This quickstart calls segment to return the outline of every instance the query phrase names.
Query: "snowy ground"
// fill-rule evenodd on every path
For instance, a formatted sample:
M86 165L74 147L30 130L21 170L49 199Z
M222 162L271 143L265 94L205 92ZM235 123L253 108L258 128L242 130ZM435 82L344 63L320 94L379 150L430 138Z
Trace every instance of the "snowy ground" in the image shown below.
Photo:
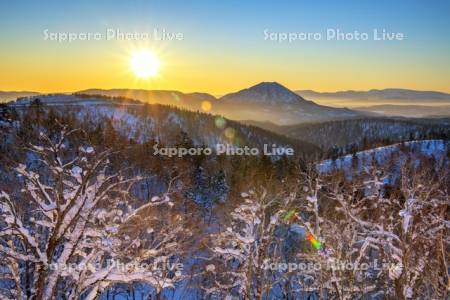
M394 158L398 166L409 157L417 159L419 156L423 155L430 158L434 157L436 161L447 160L446 156L449 150L450 141L440 140L424 140L422 141L413 141L400 144L400 143L388 146L380 147L364 151L358 152L354 155L350 154L339 158L335 160L331 159L325 160L317 164L316 168L321 173L329 173L335 170L342 170L348 175L354 172L362 172L374 162L379 166L384 165Z

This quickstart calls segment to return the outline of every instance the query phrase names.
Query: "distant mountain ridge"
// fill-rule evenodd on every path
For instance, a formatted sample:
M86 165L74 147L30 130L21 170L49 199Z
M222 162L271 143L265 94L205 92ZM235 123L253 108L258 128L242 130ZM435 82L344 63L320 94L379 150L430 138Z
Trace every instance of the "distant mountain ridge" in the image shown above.
M450 103L450 94L442 92L432 91L424 91L395 88L388 88L386 89L374 89L367 91L356 91L352 90L332 92L318 92L311 90L296 90L295 92L302 97L314 99L315 98L339 98L359 100L396 100L399 102L403 102L400 100L408 100L408 103L411 102L426 100L434 100L435 102Z
M39 92L27 91L0 91L0 103L2 102L6 102L15 100L18 98L22 97L26 97L38 95L40 94Z
M311 122L319 122L342 119L346 119L369 115L380 115L414 117L445 116L449 115L450 94L432 91L420 91L404 89L389 89L362 91L317 92L311 90L293 91L276 82L262 82L235 92L226 94L219 98L207 93L196 92L186 93L174 90L113 89L108 90L100 89L90 89L79 91L74 94L100 95L112 97L124 97L138 100L145 103L171 105L195 111L204 111L215 114L219 114L238 121L247 120L262 122L269 122L279 125L290 125ZM13 96L10 91L9 100L22 96L38 95L38 93L30 92L18 92ZM412 107L395 107L391 105L409 105ZM204 102L209 102L210 105L203 106ZM419 104L437 107L417 106ZM380 107L389 103L391 106Z
M192 93L185 93L174 90L155 90L133 89L111 89L107 90L101 89L89 89L75 92L75 94L101 95L112 97L125 97L142 101L143 102L153 104L159 104L172 105L193 110L201 110L201 104L204 100L213 102L218 100L215 97L209 94L196 92Z
M398 116L419 118L428 117L439 117L450 116L450 105L431 106L417 105L402 105L384 104L379 105L357 107L353 107L354 110L373 113L378 115L393 116Z
M202 104L205 100L211 103L211 108L208 112L216 114L220 114L228 118L236 120L244 120L267 121L282 125L296 124L306 122L349 118L363 115L364 113L358 112L343 108L336 108L319 105L311 101L306 100L292 91L277 82L263 82L247 88L233 93L230 93L218 98L206 93L184 93L177 91L145 90L135 90L119 89L107 90L93 89L81 91L76 93L95 95L119 96L131 98L154 104L160 104L173 105L192 110L202 110Z

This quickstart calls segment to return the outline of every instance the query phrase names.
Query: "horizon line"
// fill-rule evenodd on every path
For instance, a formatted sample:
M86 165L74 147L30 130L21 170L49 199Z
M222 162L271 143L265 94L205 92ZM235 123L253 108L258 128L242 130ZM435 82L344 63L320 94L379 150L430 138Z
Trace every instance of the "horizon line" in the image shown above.
M322 91L311 89L293 89L289 88L282 84L276 81L264 81L236 90L223 93L213 93L201 91L184 91L176 89L153 89L137 88L123 87L105 88L93 87L80 89L72 91L40 91L23 89L19 90L0 90L0 92L5 93L36 93L44 95L49 94L72 94L80 92L87 90L129 90L152 91L160 91L179 92L185 94L199 93L208 94L215 97L220 97L229 93L232 93L247 89L259 84L264 83L277 83L295 93L303 91L313 92L318 93L328 93L351 92L360 92L381 91L393 89L394 90L406 90L420 92L434 92L446 94L450 95L450 91L426 90L398 87L373 88L365 90L363 89L360 90L356 89L347 89L328 91Z

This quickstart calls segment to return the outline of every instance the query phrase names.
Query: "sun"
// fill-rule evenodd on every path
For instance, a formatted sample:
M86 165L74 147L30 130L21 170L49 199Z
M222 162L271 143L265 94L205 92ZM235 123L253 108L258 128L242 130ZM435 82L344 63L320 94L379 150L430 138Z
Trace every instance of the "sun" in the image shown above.
M160 62L158 58L155 54L150 51L145 49L146 50L140 50L135 52L131 55L130 62L130 67L133 73L138 77L144 79L151 77L158 76L158 70L160 66Z

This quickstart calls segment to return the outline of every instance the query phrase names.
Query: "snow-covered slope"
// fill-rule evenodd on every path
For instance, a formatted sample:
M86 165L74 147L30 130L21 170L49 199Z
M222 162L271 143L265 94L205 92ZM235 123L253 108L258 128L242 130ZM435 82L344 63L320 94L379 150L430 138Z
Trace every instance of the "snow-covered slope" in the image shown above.
M445 139L449 137L450 131L450 119L446 118L438 119L415 119L393 118L358 118L349 120L338 120L326 122L294 125L294 126L272 126L263 123L261 127L290 137L308 141L317 145L327 151L334 147L345 148L350 149L352 145L357 146L357 150L364 150L368 148L363 144L374 145L387 145L410 140L439 139Z
M324 160L316 165L317 170L321 173L329 173L336 170L341 170L349 176L354 172L359 173L363 172L372 166L377 166L385 168L392 164L391 170L394 174L408 160L412 160L416 166L419 166L421 157L434 158L437 165L449 165L449 159L448 155L450 148L450 141L446 140L425 140L421 141L414 141L402 143L381 147L359 152L353 155L348 155L334 159Z
M179 143L180 133L185 132L195 146L214 146L218 144L240 145L262 149L264 144L270 145L274 143L278 146L294 147L295 153L311 153L319 149L308 143L292 139L255 127L246 125L217 116L209 114L190 111L163 105L148 105L142 102L116 98L108 98L97 96L65 95L48 95L39 97L40 103L55 108L63 108L65 113L74 113L79 121L94 126L108 122L119 132L128 138L141 143L153 140L168 146ZM25 99L11 104L18 109L30 105L35 99Z

